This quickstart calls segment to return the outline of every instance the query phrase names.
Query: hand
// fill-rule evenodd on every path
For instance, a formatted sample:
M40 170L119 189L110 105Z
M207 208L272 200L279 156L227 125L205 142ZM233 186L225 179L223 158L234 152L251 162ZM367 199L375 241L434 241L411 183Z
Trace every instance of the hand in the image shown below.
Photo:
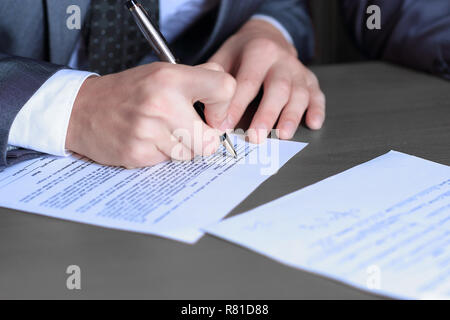
M306 123L310 129L320 129L325 119L325 97L320 89L316 76L297 59L297 53L295 49L285 38L279 30L267 22L255 19L250 21L239 31L227 40L210 61L222 65L225 71L231 73L237 79L237 89L229 108L227 119L218 127L223 130L232 129L236 126L249 104L257 95L262 85L264 86L264 94L260 105L252 121L248 135L250 141L256 143L264 141L278 119L279 138L284 139L289 139L293 137L306 110Z
M201 101L206 105L205 114L209 124L217 126L225 119L227 109L235 91L235 80L218 65L212 63L194 67L164 63L154 63L105 76L88 78L82 86L75 101L70 120L66 141L66 148L77 153L88 157L101 164L121 166L129 168L149 166L169 159L190 160L195 155L209 155L215 152L220 144L219 137L223 132L206 125L198 115L193 107L194 102Z

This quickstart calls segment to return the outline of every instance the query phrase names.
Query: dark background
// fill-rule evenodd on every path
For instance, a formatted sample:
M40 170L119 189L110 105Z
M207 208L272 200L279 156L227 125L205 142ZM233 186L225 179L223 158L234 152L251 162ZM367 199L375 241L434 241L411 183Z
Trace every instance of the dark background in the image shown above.
M340 63L354 61L361 61L365 59L357 48L353 40L349 31L346 27L343 20L338 0L310 0L309 4L315 31L315 56L311 64L323 64Z

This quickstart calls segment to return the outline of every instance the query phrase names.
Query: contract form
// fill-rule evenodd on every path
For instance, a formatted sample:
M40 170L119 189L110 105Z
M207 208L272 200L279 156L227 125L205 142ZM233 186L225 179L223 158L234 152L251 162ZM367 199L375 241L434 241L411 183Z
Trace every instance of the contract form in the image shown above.
M222 221L206 228L209 233L248 248L285 264L338 280L356 287L392 297L425 299L434 298L450 299L450 167L395 151L391 152L243 214Z
M154 166L130 171L120 167L101 166L86 158L74 155L64 158L45 155L39 158L26 161L0 171L0 206L63 219L105 227L152 234L189 243L195 243L203 234L200 228L219 220L225 216L271 175L275 174L288 160L305 147L305 143L282 141L275 139L268 139L267 143L260 145L249 144L240 135L231 135L238 154L237 160L227 155L224 149L209 157L198 157L189 162L167 162Z

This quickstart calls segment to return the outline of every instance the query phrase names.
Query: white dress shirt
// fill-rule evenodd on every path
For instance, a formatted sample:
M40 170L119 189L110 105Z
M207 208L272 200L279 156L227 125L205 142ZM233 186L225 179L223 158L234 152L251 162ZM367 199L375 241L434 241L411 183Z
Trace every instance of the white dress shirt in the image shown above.
M89 76L99 76L94 73L78 70L64 69L57 72L44 83L25 104L17 115L11 127L8 142L9 146L21 147L59 156L65 156L69 154L65 148L66 135L73 104L81 86ZM185 30L204 14L213 8L220 0L165 0L160 2L160 24L161 30L169 43L173 41ZM82 42L80 38L69 62L69 67L76 69L86 64L86 58L83 54ZM254 15L252 19L261 19L270 23L280 30L289 42L293 42L291 37L284 27L277 21L271 17L263 15Z

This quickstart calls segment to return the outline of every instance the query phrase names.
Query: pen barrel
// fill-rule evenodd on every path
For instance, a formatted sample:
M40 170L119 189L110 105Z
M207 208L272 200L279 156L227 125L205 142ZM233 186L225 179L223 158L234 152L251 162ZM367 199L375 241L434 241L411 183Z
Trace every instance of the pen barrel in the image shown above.
M178 62L172 53L165 39L157 28L151 23L151 19L147 12L140 4L133 0L130 0L125 3L128 9L132 15L136 23L149 44L160 60L168 63L177 64Z

